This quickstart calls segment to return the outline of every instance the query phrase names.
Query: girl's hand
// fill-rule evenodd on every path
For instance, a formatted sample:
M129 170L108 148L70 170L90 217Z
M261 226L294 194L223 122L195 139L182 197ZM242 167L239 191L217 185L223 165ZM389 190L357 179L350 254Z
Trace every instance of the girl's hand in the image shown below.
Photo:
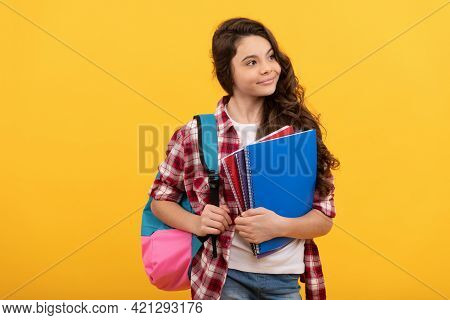
M199 218L196 235L199 236L205 236L209 234L220 234L226 230L232 222L231 218L229 214L230 212L229 208L225 205L220 205L220 207L215 206L210 204L206 204Z
M270 210L263 207L258 207L243 212L240 217L235 218L236 229L242 237L251 243L259 244L260 243L279 236L278 232L281 224L282 217Z

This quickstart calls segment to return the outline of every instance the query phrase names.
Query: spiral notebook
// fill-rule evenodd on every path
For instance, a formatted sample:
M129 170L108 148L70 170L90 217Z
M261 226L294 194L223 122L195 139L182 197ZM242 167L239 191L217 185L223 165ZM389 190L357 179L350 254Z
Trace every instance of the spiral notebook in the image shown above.
M244 148L241 148L221 159L227 179L229 180L233 195L241 212L248 210L249 208L248 186L246 176L245 160L244 155ZM263 141L291 134L294 132L293 126L287 125L263 137L255 142Z
M315 128L307 131L299 132L285 136L250 144L244 148L244 152L246 175L249 193L249 208L264 207L286 218L294 218L302 216L312 209L317 171L317 157L316 134ZM253 244L252 248L257 258L262 257L282 248L295 239L281 236L258 244Z
M226 175L230 182L233 194L236 199L241 213L250 208L262 206L271 209L258 201L257 196L260 190L258 185L255 191L252 183L259 181L261 177L253 179L250 174L252 168L250 163L251 153L248 149L256 148L255 150L267 149L265 152L274 155L277 149L271 150L271 146L275 146L279 144L287 144L290 142L295 152L295 147L306 141L305 137L301 139L288 140L284 140L277 143L273 143L262 148L254 147L249 146L260 143L264 141L274 140L278 138L290 136L294 134L304 134L310 132L306 135L311 135L312 130L294 133L294 128L291 126L286 126L266 136L243 148L239 149L223 158L222 162L224 166ZM290 238L275 238L257 245L251 242L251 248L255 256L259 258L279 250L295 239ZM262 190L263 198L272 193L271 190ZM313 141L309 141L307 144L315 150L315 135ZM285 159L287 151L286 145L283 149ZM316 164L312 161L308 164L315 168ZM312 208L312 198L310 204L310 209L302 213L304 214ZM313 191L315 186L315 177L313 177L314 182ZM280 152L279 155L284 155ZM259 163L256 160L255 164ZM301 216L301 213L296 216Z

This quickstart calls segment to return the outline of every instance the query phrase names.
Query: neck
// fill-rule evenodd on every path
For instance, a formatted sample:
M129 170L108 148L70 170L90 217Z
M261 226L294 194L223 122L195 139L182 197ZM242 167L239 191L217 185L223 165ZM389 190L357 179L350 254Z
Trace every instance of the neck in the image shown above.
M247 124L251 123L256 124L260 123L263 107L264 97L260 97L246 96L240 95L236 93L232 96L231 96L227 106L227 110L229 114L232 119L239 123Z

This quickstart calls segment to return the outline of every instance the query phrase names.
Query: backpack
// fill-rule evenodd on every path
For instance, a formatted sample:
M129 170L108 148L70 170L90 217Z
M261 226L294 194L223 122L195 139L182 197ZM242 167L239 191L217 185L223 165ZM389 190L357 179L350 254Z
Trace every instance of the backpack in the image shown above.
M191 271L193 258L201 248L206 240L211 236L213 247L213 257L217 258L217 235L212 234L201 237L185 231L173 228L165 224L152 213L151 208L152 196L143 209L141 227L141 241L142 259L146 273L151 283L161 290L170 291L186 290L190 288ZM217 124L214 114L200 114L193 117L197 122L199 154L201 162L208 173L208 178L210 190L210 204L219 206L219 186L218 157ZM195 215L185 191L179 202L183 208ZM161 174L158 170L156 178Z

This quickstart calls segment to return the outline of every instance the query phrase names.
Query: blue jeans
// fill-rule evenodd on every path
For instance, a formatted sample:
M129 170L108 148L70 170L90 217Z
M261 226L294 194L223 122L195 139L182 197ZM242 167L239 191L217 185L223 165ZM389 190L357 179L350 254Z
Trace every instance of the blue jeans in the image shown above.
M302 300L300 293L300 285L298 281L300 274L270 274L246 272L234 269L228 269L226 280L222 290L220 300Z

